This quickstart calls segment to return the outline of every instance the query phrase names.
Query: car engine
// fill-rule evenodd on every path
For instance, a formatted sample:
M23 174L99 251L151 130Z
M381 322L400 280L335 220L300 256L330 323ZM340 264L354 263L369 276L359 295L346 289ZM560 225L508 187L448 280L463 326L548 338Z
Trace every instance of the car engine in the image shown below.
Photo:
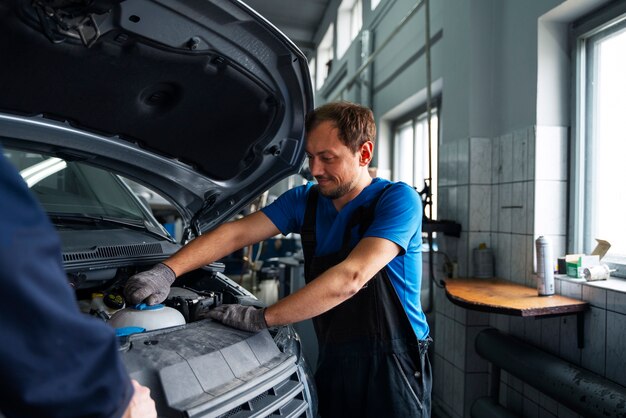
M176 417L207 417L248 416L256 411L264 411L267 415L311 418L315 417L317 399L311 372L302 355L299 337L291 326L279 327L257 333L251 333L232 328L207 318L208 311L223 303L236 303L261 306L260 302L248 291L223 274L223 265L213 264L183 275L177 279L166 300L152 309L138 310L125 304L123 293L125 283L133 274L151 267L152 263L139 266L120 266L108 269L75 271L68 276L75 289L81 311L104 321L116 329L121 355L130 376L150 388L159 416ZM126 314L118 324L118 318Z

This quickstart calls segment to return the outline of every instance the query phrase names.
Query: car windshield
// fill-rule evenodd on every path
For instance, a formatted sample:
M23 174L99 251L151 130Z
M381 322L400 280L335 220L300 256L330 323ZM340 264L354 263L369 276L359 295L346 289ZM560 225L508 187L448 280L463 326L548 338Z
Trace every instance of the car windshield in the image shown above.
M66 161L62 159L38 153L13 149L5 148L3 153L15 166L23 177L29 188L37 197L44 208L50 215L61 216L66 215L118 219L141 224L145 221L150 221L146 216L139 203L132 193L116 175L108 171L79 162Z

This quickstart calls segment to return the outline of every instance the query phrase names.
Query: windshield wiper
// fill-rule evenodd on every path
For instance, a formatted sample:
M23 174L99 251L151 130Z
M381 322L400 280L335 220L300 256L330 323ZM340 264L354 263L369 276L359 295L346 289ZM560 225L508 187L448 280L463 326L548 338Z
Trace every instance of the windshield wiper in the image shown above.
M141 220L137 220L114 218L103 216L99 216L84 214L51 213L50 213L47 214L53 223L59 223L70 222L94 224L107 224L125 227L130 229L139 230L143 232L147 232L158 237L173 241L173 239L167 235L163 234L159 231L153 228L149 228L147 223Z

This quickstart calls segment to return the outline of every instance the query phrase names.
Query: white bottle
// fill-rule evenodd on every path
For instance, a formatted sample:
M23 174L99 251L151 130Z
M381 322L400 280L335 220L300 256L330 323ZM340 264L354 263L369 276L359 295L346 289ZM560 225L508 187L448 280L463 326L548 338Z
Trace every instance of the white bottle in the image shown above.
M552 258L552 253L549 241L545 237L541 236L536 240L537 262L537 273L538 279L537 283L538 293L539 296L548 296L554 294L554 274Z
M273 304L277 302L278 298L278 280L274 279L267 279L265 280L261 280L259 286L259 291L257 295L258 299L264 302L268 306Z

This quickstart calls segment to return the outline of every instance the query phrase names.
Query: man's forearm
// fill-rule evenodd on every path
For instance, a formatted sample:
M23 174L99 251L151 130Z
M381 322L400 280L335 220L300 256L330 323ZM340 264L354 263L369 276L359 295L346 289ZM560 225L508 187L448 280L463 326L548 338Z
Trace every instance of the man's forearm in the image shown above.
M292 294L280 300L275 304L267 308L265 312L265 318L268 326L273 326L293 323L312 318L329 310L353 296L361 288L357 284L360 280L354 273L337 265L323 274L303 288Z
M364 238L344 261L329 269L298 291L282 299L265 310L265 318L268 326L280 325L297 322L317 316L333 308L353 296L380 270L399 253L400 249L396 244L384 238Z
M239 248L231 248L230 244L232 240L229 241L224 234L221 234L218 228L193 240L182 248L163 263L172 269L177 277L183 274L201 267L220 259Z

